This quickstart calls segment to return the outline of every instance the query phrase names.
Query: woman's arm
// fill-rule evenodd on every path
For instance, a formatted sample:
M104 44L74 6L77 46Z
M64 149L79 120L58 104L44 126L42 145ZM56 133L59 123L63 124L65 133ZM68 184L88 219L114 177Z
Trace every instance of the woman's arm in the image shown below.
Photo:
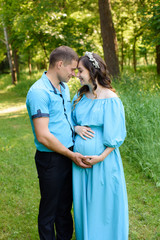
M102 161L116 148L107 147L102 154L98 156L99 155L90 156L86 156L86 159L83 159L83 161L86 165L87 164L93 165Z

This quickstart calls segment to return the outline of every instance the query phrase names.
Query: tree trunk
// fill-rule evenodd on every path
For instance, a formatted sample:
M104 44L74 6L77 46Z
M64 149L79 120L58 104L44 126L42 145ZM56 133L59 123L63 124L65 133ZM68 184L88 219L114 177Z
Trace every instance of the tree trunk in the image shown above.
M135 36L133 46L133 64L134 70L136 73L136 67L137 63L136 58L136 42L137 38Z
M110 0L99 0L99 12L100 16L101 32L102 37L103 41L103 46L104 56L108 69L109 73L114 77L118 76L120 72L119 71L119 67L118 58L116 54L117 52L117 42L115 30L113 24L111 12Z
M160 45L157 45L156 48L156 56L157 70L157 74L160 75Z
M15 50L13 51L14 55L14 59L15 67L17 75L17 79L19 79L19 58L17 52L17 50Z
M144 55L146 64L148 67L148 60L147 53L147 49Z
M123 71L124 61L124 42L123 31L121 31L121 71Z
M12 77L12 84L16 84L17 82L17 78L16 71L14 63L14 60L12 54L11 44L9 44L9 40L7 30L5 26L4 25L3 23L4 33L5 41L6 43L7 53L9 64Z
M29 70L29 74L30 76L32 72L31 59L30 52L29 50L28 59L28 64Z

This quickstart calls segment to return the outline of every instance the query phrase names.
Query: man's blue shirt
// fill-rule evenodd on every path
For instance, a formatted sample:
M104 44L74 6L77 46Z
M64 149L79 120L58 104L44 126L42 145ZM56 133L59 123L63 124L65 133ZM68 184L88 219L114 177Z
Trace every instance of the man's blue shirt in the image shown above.
M52 152L52 151L43 145L37 140L33 123L33 118L48 117L49 119L49 123L48 127L50 132L67 148L73 146L73 130L71 118L71 105L69 89L66 83L61 83L61 93L55 88L49 80L44 72L41 78L32 85L28 92L26 102L27 108L31 123L34 136L34 140L36 147L39 151Z

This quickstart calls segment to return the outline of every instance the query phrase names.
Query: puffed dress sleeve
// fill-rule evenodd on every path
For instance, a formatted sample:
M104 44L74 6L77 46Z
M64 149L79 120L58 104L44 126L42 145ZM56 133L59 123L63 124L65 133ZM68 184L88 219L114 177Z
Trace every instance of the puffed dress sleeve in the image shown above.
M123 143L126 136L125 116L124 109L123 105L120 99L118 97L116 98L106 99L109 100L105 102L104 117L103 137L104 145L109 147L116 148L117 148Z

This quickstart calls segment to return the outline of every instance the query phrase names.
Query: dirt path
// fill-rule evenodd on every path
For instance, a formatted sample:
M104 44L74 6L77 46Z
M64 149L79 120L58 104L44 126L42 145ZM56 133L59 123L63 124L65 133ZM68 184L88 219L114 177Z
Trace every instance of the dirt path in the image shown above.
M9 114L7 113L13 113L19 111L25 110L26 109L26 105L24 104L20 104L20 105L7 108L5 108L1 110L0 111L0 115L3 114L7 114L5 113Z

